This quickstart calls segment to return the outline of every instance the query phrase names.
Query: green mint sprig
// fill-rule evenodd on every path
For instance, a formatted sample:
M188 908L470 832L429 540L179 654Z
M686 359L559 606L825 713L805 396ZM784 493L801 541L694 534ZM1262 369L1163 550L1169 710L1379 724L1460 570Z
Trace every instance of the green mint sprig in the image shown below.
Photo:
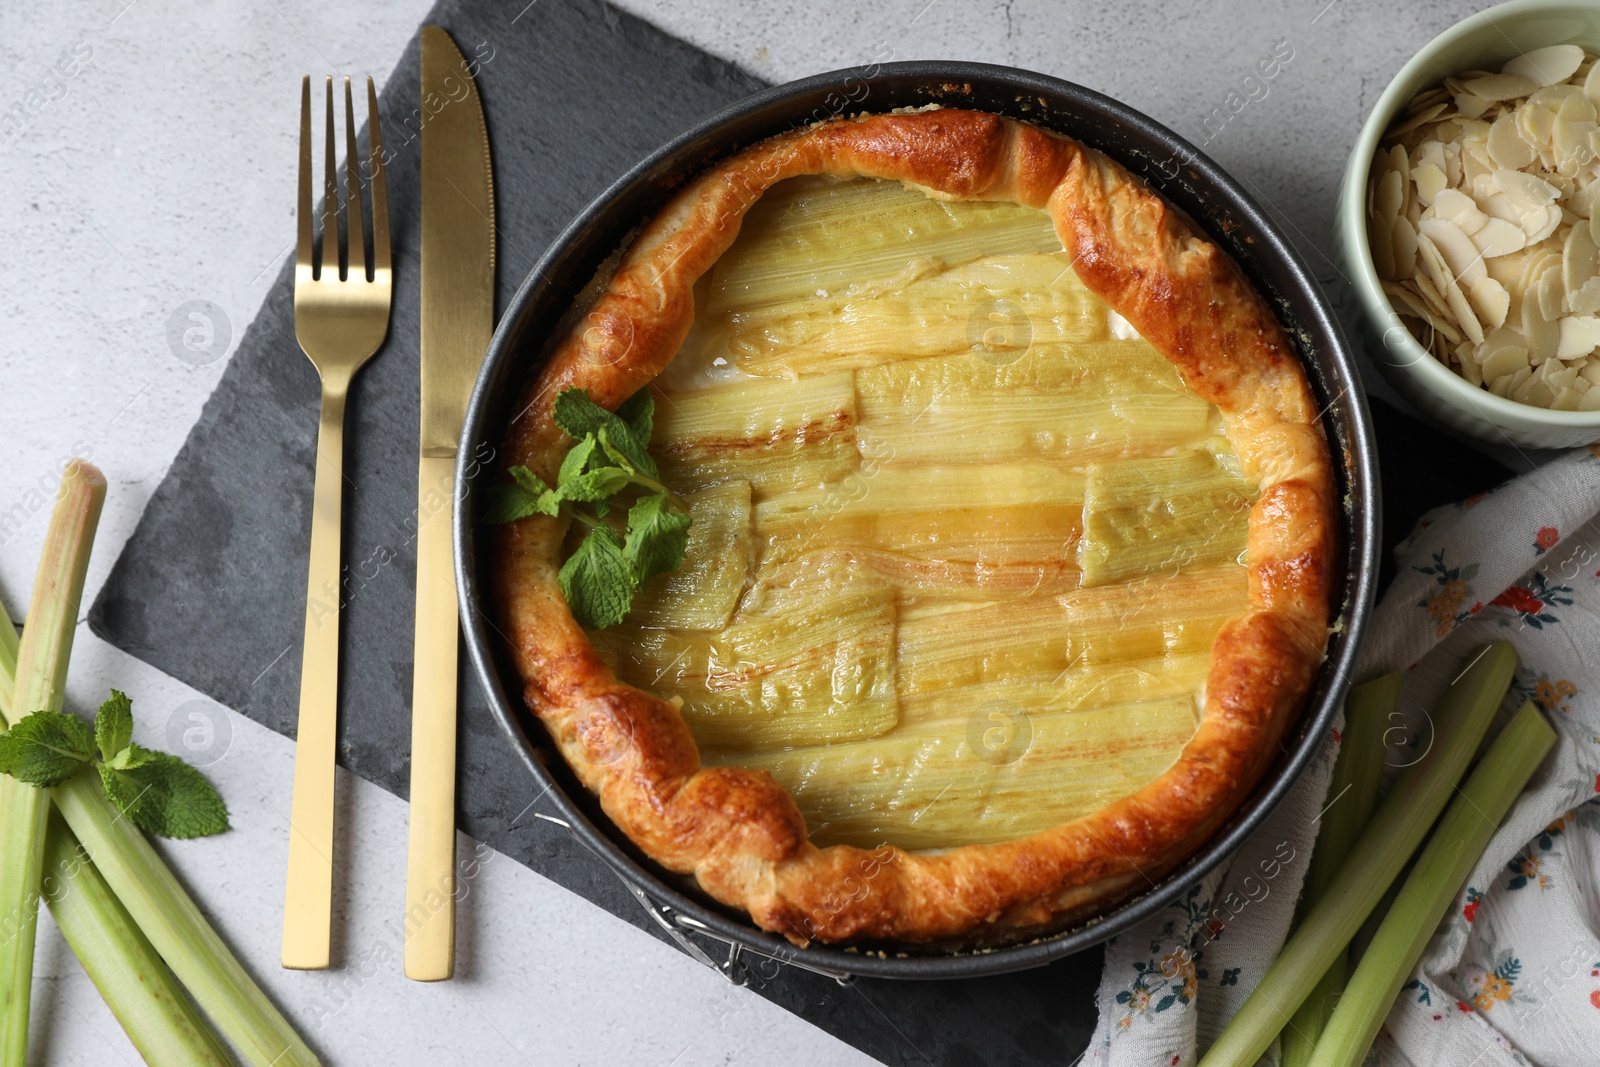
M684 558L691 519L686 505L661 483L659 469L647 449L653 429L654 405L648 390L640 390L613 413L593 402L581 388L569 388L555 397L554 420L575 442L562 461L553 489L523 465L508 469L513 481L490 489L485 522L506 523L535 515L556 516L564 513L590 528L588 535L559 571L559 582L576 619L589 628L602 629L619 623L630 609L635 594L651 576L675 570ZM603 520L625 490L638 494L628 507L625 537Z
M219 833L229 828L228 811L220 796L200 772L177 757L132 743L133 722L130 698L114 689L110 698L101 705L92 727L70 713L37 710L18 719L8 731L0 732L0 772L42 789L58 785L91 764L97 768L104 791L115 807L145 831L164 837L191 838Z

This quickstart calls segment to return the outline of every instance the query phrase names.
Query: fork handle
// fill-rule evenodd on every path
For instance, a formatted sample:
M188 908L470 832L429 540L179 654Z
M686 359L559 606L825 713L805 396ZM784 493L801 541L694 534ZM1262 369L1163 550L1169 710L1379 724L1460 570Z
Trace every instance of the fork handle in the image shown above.
M316 451L316 466L305 619L281 962L288 969L324 969L329 966L333 859L335 766L341 585L341 542L343 427L347 383L324 381Z
M419 464L416 598L404 966L406 977L420 982L450 979L454 964L455 844L455 807L459 621L452 551L454 456L423 455Z

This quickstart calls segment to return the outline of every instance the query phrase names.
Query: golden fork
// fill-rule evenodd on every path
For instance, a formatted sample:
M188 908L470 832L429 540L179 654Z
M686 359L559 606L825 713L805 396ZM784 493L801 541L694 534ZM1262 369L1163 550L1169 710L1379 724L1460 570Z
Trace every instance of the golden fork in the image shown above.
M344 408L353 376L383 342L389 326L392 285L387 209L379 115L372 78L367 79L370 151L372 278L367 277L350 78L344 77L347 170L346 233L341 236L335 150L333 77L326 80L324 205L320 257L313 251L311 85L307 76L302 85L298 202L298 233L294 297L296 338L321 377L321 412L319 424L282 948L283 967L320 970L329 966L333 862L334 792L339 634L343 434ZM349 267L341 274L341 257Z

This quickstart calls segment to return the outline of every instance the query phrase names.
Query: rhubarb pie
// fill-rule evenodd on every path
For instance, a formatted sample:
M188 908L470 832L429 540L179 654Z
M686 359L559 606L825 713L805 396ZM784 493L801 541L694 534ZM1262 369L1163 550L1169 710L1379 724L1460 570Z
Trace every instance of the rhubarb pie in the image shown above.
M613 822L652 859L793 942L991 944L1061 927L1147 888L1205 842L1256 785L1321 664L1328 632L1335 507L1329 456L1305 373L1272 312L1226 255L1124 168L1069 138L988 112L929 109L827 121L755 144L690 181L597 277L522 400L503 455L551 482L571 440L552 421L552 398L574 386L610 409L647 387L656 400L651 454L693 518L685 562L645 586L622 624L590 633L574 620L556 578L570 541L563 520L535 515L499 529L493 555L499 624L510 639L528 705Z

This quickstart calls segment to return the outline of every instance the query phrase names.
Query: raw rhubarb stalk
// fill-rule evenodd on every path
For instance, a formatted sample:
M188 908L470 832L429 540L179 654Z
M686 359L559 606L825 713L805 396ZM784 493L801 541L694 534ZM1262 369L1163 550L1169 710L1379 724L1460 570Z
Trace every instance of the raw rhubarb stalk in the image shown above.
M1352 688L1346 702L1346 715L1341 747L1330 785L1329 798L1307 876L1302 910L1316 905L1346 859L1357 836L1369 823L1377 798L1384 759L1384 737L1399 696L1401 674L1392 673ZM1311 1067L1311 1054L1344 985L1348 964L1348 947L1342 949L1282 1034L1282 1067Z
M1434 714L1434 741L1427 754L1396 782L1317 904L1307 913L1259 984L1201 1061L1201 1067L1252 1067L1351 939L1405 865L1444 808L1483 739L1506 692L1518 660L1510 643L1498 642L1486 648L1449 689Z
M1373 1040L1443 917L1447 913L1500 823L1556 741L1555 733L1530 701L1518 711L1471 774L1431 837L1344 991L1312 1055L1316 1067L1354 1067L1364 1061Z
M47 533L15 666L15 702L22 712L61 710L65 678L92 542L104 499L105 479L92 465L75 460L67 464ZM21 1067L26 1063L36 929L42 877L46 823L51 804L47 792L6 775L0 779L0 940L0 1062Z

